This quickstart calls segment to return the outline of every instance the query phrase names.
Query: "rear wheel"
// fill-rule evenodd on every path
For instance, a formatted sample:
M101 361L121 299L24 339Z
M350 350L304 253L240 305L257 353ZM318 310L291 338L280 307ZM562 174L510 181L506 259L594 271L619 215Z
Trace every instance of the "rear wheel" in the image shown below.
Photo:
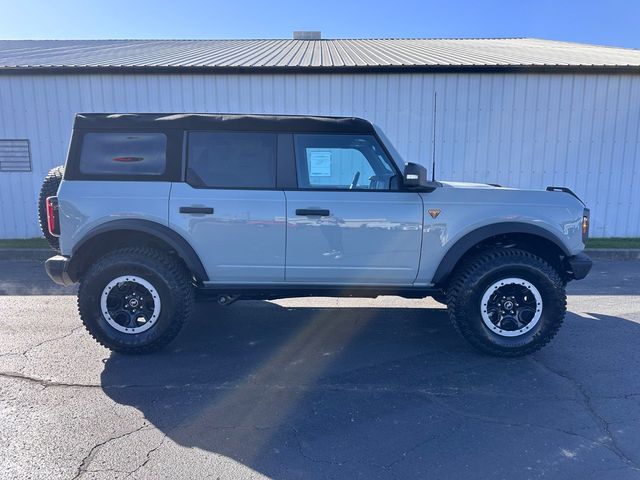
M566 310L565 285L557 271L543 259L523 250L513 249L497 249L482 252L465 262L454 274L447 296L449 316L454 326L468 342L481 351L498 356L520 356L535 352L548 343L558 331L563 321Z
M79 312L85 327L100 344L114 351L125 353L147 353L161 348L175 338L190 314L194 298L194 291L189 272L178 260L158 250L141 247L135 247L116 250L105 255L96 262L82 277L78 295Z
M43 235L53 250L59 251L59 238L51 235L48 229L47 215L46 200L48 197L57 195L58 188L62 180L64 172L64 166L59 166L50 170L44 180L39 193L38 204L38 222Z

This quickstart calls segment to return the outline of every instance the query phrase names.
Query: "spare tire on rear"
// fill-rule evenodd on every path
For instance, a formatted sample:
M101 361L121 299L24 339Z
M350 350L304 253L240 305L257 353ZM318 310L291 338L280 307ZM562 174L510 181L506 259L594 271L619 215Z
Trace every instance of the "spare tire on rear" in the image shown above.
M53 250L59 251L59 241L58 237L51 235L48 229L47 215L46 200L48 197L57 195L58 188L63 177L64 170L64 166L58 166L52 169L51 169L45 178L41 187L38 200L38 219L41 230L45 238Z

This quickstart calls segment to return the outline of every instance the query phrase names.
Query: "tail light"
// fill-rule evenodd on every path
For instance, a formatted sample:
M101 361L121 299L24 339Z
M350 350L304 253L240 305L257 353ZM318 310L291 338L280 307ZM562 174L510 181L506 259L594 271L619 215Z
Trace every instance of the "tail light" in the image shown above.
M50 234L56 236L57 238L60 234L59 212L58 199L56 196L51 196L46 199L47 220L48 228Z
M582 222L582 235L583 243L588 238L589 234L590 210L585 208L583 213Z

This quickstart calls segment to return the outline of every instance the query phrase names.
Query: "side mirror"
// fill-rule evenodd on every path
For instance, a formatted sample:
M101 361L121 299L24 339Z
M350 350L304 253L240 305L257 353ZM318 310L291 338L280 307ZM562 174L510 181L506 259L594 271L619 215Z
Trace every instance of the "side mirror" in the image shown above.
M403 185L410 188L423 187L428 186L428 174L426 168L422 165L410 162L405 164L404 172L403 177Z

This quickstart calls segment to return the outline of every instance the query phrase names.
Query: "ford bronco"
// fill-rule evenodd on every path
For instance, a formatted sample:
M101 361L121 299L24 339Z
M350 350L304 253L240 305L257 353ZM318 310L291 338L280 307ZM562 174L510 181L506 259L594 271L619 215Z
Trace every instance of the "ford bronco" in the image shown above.
M587 276L592 264L583 251L589 227L589 211L571 189L551 186L545 190L522 190L490 185L429 180L425 166L404 161L380 129L364 119L336 117L201 114L77 114L65 167L54 168L45 181L40 197L40 219L45 235L59 252L44 264L51 279L66 286L79 281L78 302L80 316L89 333L101 344L117 352L140 353L158 349L174 339L189 316L196 298L210 298L225 306L239 299L273 299L304 296L359 296L395 295L408 298L431 297L447 305L450 320L463 337L481 351L498 356L517 356L534 352L549 342L561 326L566 311L566 282Z

